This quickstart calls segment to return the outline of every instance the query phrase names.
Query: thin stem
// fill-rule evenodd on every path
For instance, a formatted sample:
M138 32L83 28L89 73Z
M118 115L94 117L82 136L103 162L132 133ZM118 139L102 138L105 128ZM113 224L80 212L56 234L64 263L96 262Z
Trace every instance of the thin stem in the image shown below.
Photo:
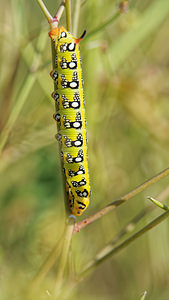
M169 168L167 168L150 179L146 181L142 184L140 185L130 192L126 194L120 198L114 201L105 207L94 214L90 216L84 220L78 223L75 228L74 231L78 231L97 220L104 215L108 213L114 209L116 207L122 204L133 197L147 188L153 184L157 182L163 178L169 175Z
M154 206L150 205L144 209L131 220L117 235L112 241L107 244L97 255L97 257L100 257L106 255L104 254L111 250L113 246L118 243L120 239L127 233L132 232L135 228L136 224L149 212L153 210L156 207ZM157 197L160 201L164 200L169 194L169 185L165 190L160 193Z
M126 234L130 232L130 233L135 229L136 225L143 217L154 209L155 209L155 206L153 205L148 205L147 207L142 210L134 217L130 220L127 224L115 237L111 242L109 242L107 246L111 245L109 244L113 245L117 244L122 237ZM169 186L167 186L167 188L158 195L157 198L161 201L162 201L168 197L169 193ZM160 201L161 205L164 205L161 203ZM105 249L101 250L104 251L104 250ZM159 201L158 202L159 204Z
M88 264L85 268L79 275L80 279L83 279L84 275L85 276L97 266L105 261L113 255L115 254L127 246L148 231L156 226L164 220L169 216L169 210L166 211L166 212L162 214L144 227L140 230L127 239L116 247L114 247L110 245L109 249L107 249L107 254L105 250L105 252L104 255L97 255L95 259L88 263Z
M63 243L59 242L52 251L49 255L47 259L40 269L38 273L35 277L32 285L31 290L37 289L40 284L45 276L54 264L56 260L60 254L62 248L62 244ZM56 14L57 18L60 19L64 9L64 2L63 0ZM53 67L55 63L55 52L54 43L52 43L52 55ZM42 1L36 1L42 5L39 4L43 12L44 12L44 6ZM50 20L52 19L48 19L48 21ZM52 22L51 24L53 24ZM73 232L73 229L72 230Z
M71 244L73 229L74 231L74 222L75 222L74 218L70 218L69 216L70 212L68 206L68 201L66 192L65 188L66 186L66 182L65 175L63 171L63 162L61 158L61 163L62 175L64 187L64 192L65 206L67 219L66 226L64 234L64 238L61 256L56 280L56 284L54 294L56 299L60 294L61 292L64 279L64 274L66 265L68 258L69 249ZM71 22L70 5L70 1L66 1L66 7L67 27L69 31L71 28ZM52 58L52 62L53 70L55 67L56 51L55 47L55 43L51 40ZM57 13L57 19L59 14L60 17L63 10L63 2L60 7L61 12ZM58 89L57 88L57 86L55 82L54 84L54 90ZM60 152L61 150L61 144L60 147ZM56 111L57 109L57 104L56 106Z
M114 73L119 69L121 65L127 61L129 57L132 57L132 54L139 45L143 44L145 40L160 28L161 24L168 18L169 10L169 1L165 1L154 0L156 1L151 1L151 3L145 11L140 14L133 24L135 26L131 26L122 34L121 34L119 38L110 45L106 54L106 59L110 66L112 72ZM120 50L123 49L123 51Z
M48 272L52 267L56 261L60 254L62 247L62 241L60 240L56 245L52 251L47 258L32 281L30 289L31 291L31 293L38 289L39 286L44 278Z
M105 247L97 254L97 257L100 257L104 255L114 247L111 247L116 245L120 238L121 239L124 235L125 233L132 232L135 228L136 223L138 223L144 215L148 212L152 211L155 207L155 206L150 205L145 209L143 210L128 223L125 228L121 230L119 234ZM158 195L157 198L161 201L163 201L169 194L169 186L167 186L167 188ZM74 280L71 284L68 291L67 292L68 295L70 292L77 284L81 279L77 282ZM91 260L94 262L95 260L96 259Z
M121 14L120 10L119 12L118 10L114 15L105 22L93 30L89 32L85 38L85 41L91 37L92 36L98 33L108 26L110 24L116 20Z
M31 289L37 289L40 284L47 273L52 267L60 254L62 243L58 242L59 246L56 245L52 251L49 255L46 261L41 268L38 273L35 277L33 281ZM140 212L131 220L128 223L118 234L113 240L111 243L110 243L99 252L98 256L102 255L101 254L101 253L105 253L106 249L109 249L114 245L127 233L131 232L135 229L135 225L145 216L147 212L151 211L156 207L154 206L148 206L148 207L144 209ZM164 200L169 194L169 185L164 191L160 193L157 197L160 201ZM76 233L76 231L73 232Z
M73 26L73 35L76 36L77 36L78 27L80 12L81 0L76 0L75 5L74 21Z
M59 20L60 20L64 10L65 6L65 0L62 0L62 1L59 7L55 16L59 22Z
M145 291L141 297L140 300L145 300L147 293L147 291Z
M24 81L23 85L19 93L18 99L16 104L15 104L7 122L1 134L0 143L0 153L1 153L6 143L10 132L22 109L26 99L35 81L34 76L33 76L29 74Z
M74 228L74 222L75 222L74 218L70 218L70 216L67 220L66 229L65 229L63 245L61 257L56 280L55 295L55 297L58 297L60 295L64 279L64 273L66 265L68 258L69 250L71 243L73 230Z
M65 0L66 15L67 30L70 32L72 32L72 26L71 11L71 0Z
M128 233L130 232L130 233L134 231L135 228L137 223L149 212L151 211L152 206L148 206L150 207L147 207L139 212L136 216L129 221L126 225L115 237L111 243L111 245L113 245L117 244L117 241L118 243L120 239ZM109 247L110 243L109 244L105 247ZM104 251L104 250L105 249L101 250Z
M62 257L60 266L60 270L58 274L58 279L61 283L62 274L61 269L64 273L64 258L66 257L68 245L70 244L69 239L71 242L71 238L74 224L70 226L70 221L66 228L65 238L63 244L63 249L62 248L62 244L63 243L59 242L57 244L49 255L47 259L38 272L34 279L30 289L32 294L38 287L42 281L45 276L54 264L59 255L60 255L61 249L64 250L62 253ZM54 19L51 17L42 1L37 0L37 1L45 15L49 22L50 21ZM64 9L64 1L62 1L56 14L58 20L60 19ZM53 55L54 53L54 45L52 42L52 56L53 62L54 64L55 55ZM53 23L49 23L51 28L58 25L56 24L59 22L55 22Z
M0 174L11 164L26 156L27 155L40 149L46 147L55 142L49 134L51 131L51 135L53 131L53 126L51 125L45 127L45 126L40 130L32 132L27 133L26 135L26 132L23 139L22 135L17 145L9 146L5 149L0 157L1 162L0 165ZM44 136L46 136L45 140Z
M42 0L36 0L40 7L45 16L49 23L53 18L46 7Z
M23 107L31 89L36 80L37 76L35 73L36 69L38 69L39 65L40 65L41 61L42 54L41 53L44 48L45 44L45 39L41 37L44 37L44 33L42 31L38 39L37 45L38 51L34 53L33 60L29 63L31 64L30 69L33 73L29 73L25 79L23 84L19 92L17 97L17 101L14 101L14 105L10 115L5 125L1 134L0 143L0 153L2 152L5 145L7 141L9 135L21 111Z
M165 210L168 210L169 209L168 206L155 199L152 197L148 196L147 199L148 199L157 206Z

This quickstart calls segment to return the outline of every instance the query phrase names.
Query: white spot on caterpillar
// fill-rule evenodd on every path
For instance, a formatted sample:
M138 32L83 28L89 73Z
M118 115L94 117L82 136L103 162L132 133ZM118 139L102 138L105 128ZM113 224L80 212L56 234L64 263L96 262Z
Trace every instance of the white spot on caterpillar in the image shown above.
M75 161L77 162L81 162L82 160L82 158L80 157L76 157ZM78 173L79 175L79 172Z
M83 174L83 171L79 171L78 170L77 175L79 175Z
M76 82L72 81L74 82L70 82L69 86L70 84L70 88L74 88L78 86L77 83L78 82Z
M75 62L70 62L69 65L70 68L74 68L76 66Z
M76 101L72 102L72 105L71 103L72 108L75 108L79 106L78 102L77 101L75 102Z
M76 147L81 145L81 141L75 141L74 144Z
M67 37L66 32L62 32L61 35L62 39L64 37Z
M74 122L73 125L74 128L78 128L81 124L78 122Z
M73 50L74 48L74 43L70 43L68 46L68 48L69 50Z

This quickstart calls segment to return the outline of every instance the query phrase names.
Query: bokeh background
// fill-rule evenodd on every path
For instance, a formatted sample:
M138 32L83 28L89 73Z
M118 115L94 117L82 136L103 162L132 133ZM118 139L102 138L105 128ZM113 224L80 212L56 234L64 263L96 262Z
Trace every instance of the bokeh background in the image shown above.
M49 75L51 68L51 57L50 40L47 33L50 29L35 0L26 1L22 0L1 1L0 18L0 61L1 65L0 80L0 143L1 147L0 166L0 299L24 299L23 289L34 276L62 233L64 226L64 202L58 146L54 136L56 132L56 125L53 120L54 104L50 95L53 90L53 83ZM87 119L90 175L91 179L92 194L90 206L80 220L108 204L167 167L169 162L169 4L166 0L134 0L129 2L129 10L96 33L87 36L81 44L81 52L83 69ZM101 265L89 275L74 290L68 299L97 299L138 300L146 289L148 300L169 300L169 224L167 220ZM126 223L148 204L147 195L155 197L167 187L169 178L166 178L80 232L73 239L72 251L77 272L124 227ZM82 2L78 30L79 37L85 28L88 33L103 24L115 14L118 9L118 1L87 0ZM140 222L136 229L140 228L159 214L161 208L157 208ZM55 266L43 283L46 289L55 282L56 274ZM59 1L46 0L46 5L53 15L57 10ZM65 16L60 23L65 26ZM73 18L74 14L74 1L72 0Z

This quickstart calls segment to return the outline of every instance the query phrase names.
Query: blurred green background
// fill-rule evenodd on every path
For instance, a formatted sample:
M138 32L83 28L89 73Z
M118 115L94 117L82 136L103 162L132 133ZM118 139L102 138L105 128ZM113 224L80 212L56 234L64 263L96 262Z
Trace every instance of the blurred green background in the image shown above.
M0 81L0 144L4 145L0 158L0 299L24 299L23 289L34 276L63 231L65 214L58 146L54 136L56 132L56 125L53 120L54 104L50 95L53 90L53 83L49 75L51 68L51 54L48 24L35 0L25 1L21 0L1 1L0 20L0 60L1 64ZM79 220L90 215L167 167L169 163L169 47L169 2L165 0L135 0L129 2L129 10L96 34L92 34L81 43L81 49L87 117L89 162L92 192L91 203L87 211ZM103 264L81 282L68 299L97 299L134 300L139 299L144 291L148 291L147 300L169 300L169 238L168 220L144 236ZM77 271L81 270L90 259L124 227L126 223L148 204L147 195L155 197L167 187L169 178L166 178L80 232L74 237L72 250ZM107 21L118 9L119 1L82 0L78 37L86 29L88 33ZM56 272L55 267L45 280L44 285L46 289L55 282ZM46 5L53 15L57 10L59 1L46 0ZM157 208L140 223L139 228L162 212ZM60 23L65 26L65 16ZM72 0L73 14L74 18L74 1Z

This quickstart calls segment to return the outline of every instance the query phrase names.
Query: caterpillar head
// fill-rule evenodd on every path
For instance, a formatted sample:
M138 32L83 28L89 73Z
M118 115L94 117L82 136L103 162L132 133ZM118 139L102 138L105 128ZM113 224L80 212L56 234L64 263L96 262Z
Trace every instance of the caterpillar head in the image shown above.
M50 30L50 32L48 33L51 39L54 40L58 40L58 41L62 40L64 42L67 38L71 38L72 37L70 33L68 33L68 31L62 26L58 28L56 27Z
M55 40L64 42L70 39L71 40L73 39L76 44L78 44L83 38L86 33L86 29L83 33L80 38L76 38L72 37L72 35L62 26L58 28L56 27L50 30L50 32L48 33L51 39L55 41Z

